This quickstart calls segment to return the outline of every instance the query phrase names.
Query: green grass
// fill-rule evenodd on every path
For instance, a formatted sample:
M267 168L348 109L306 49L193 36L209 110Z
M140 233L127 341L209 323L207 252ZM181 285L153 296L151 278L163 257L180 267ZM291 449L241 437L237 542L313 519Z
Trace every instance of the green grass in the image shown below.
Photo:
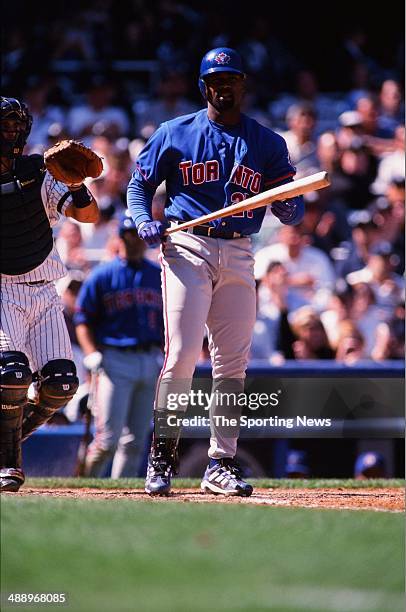
M344 479L310 479L306 480L298 479L249 479L254 487L287 488L333 488L337 487L346 488L405 487L405 481L401 479L372 479L366 480ZM28 477L26 481L26 487L61 488L78 488L87 487L100 489L103 488L109 489L124 488L144 488L144 479L128 478L119 479L71 478L34 478ZM187 479L175 478L173 481L173 488L194 487L200 487L200 479Z
M1 500L2 528L1 564L3 592L66 592L69 600L68 609L79 612L107 611L164 612L284 611L397 612L403 609L403 518L401 514L282 508L253 507L248 505L198 504L176 504L122 499L107 503L102 500L6 496Z

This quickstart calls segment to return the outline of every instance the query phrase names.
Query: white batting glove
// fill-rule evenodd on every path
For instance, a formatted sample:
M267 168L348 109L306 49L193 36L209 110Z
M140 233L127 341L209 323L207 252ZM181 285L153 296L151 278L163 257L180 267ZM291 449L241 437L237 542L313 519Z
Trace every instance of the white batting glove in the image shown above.
M98 351L95 351L83 357L83 364L86 369L90 371L95 371L99 369L100 369L102 363L103 357L102 353Z

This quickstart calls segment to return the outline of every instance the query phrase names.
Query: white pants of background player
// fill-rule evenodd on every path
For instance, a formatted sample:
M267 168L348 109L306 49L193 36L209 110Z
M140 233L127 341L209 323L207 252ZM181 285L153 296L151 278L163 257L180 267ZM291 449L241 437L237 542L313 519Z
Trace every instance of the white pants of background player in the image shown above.
M143 452L151 427L156 381L162 361L160 349L154 348L147 352L131 352L107 347L103 352L102 372L98 374L95 405L93 409L95 428L95 437L89 447L86 459L85 475L96 477L104 476L109 464L113 458L111 478L136 477L142 461Z
M249 358L252 335L256 317L256 303L253 254L250 237L227 240L204 237L180 231L169 236L163 245L161 257L165 331L165 362L158 382L155 408L164 409L168 407L167 395L176 391L189 392L195 367L201 351L206 325L214 380L231 379L237 383L238 391L242 391ZM209 456L213 458L234 457L237 448L238 430L216 425L212 417ZM210 408L210 416L226 414L213 403Z

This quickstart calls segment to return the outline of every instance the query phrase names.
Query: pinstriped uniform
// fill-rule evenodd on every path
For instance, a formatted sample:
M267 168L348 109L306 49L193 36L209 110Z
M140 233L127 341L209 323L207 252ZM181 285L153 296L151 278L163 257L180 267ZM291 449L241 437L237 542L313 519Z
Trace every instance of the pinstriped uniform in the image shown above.
M1 306L0 351L14 350L24 352L30 360L33 371L38 370L52 359L72 359L71 345L63 314L63 307L56 290L54 281L64 276L67 271L61 260L54 243L53 248L45 260L33 270L20 275L1 274ZM62 198L69 191L65 185L54 180L47 171L41 189L41 196L51 227L53 227L71 202L71 197ZM48 281L42 285L30 285L29 282Z

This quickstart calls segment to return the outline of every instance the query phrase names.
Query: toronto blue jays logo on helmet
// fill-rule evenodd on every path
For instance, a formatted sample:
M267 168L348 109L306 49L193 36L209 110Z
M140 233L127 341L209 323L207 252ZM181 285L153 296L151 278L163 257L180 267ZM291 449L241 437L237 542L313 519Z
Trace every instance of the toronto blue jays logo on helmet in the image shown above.
M203 57L201 62L199 78L199 88L204 98L206 98L206 88L204 80L207 75L217 72L227 72L239 74L245 78L245 73L242 64L242 59L237 51L228 47L218 47L207 52Z
M218 64L223 65L227 64L230 62L231 58L229 55L223 52L220 52L215 56L214 61L216 61Z

